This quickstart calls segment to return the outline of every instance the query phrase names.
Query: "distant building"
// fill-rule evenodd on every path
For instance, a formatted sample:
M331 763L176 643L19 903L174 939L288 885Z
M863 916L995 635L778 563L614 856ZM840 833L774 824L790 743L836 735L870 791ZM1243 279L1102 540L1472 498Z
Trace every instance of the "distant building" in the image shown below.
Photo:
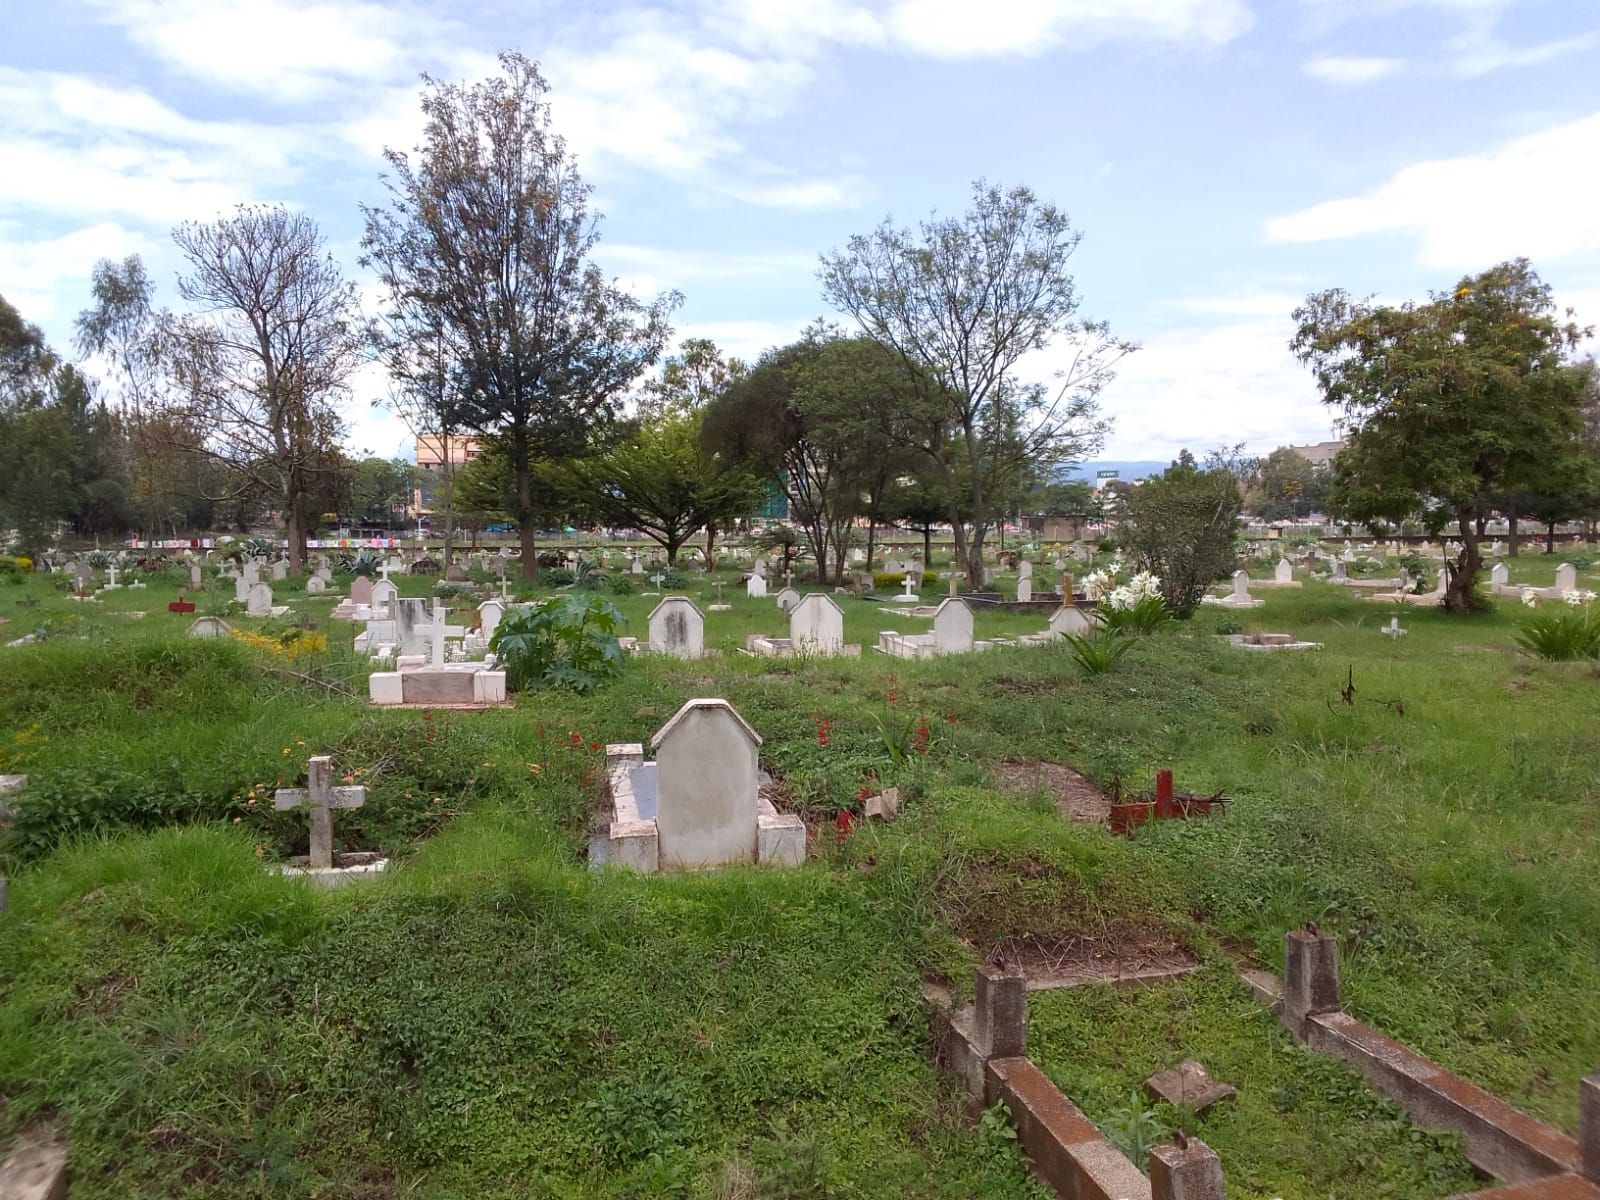
M1345 446L1344 439L1340 439L1310 444L1289 446L1288 449L1318 467L1330 467L1333 459Z
M415 459L417 467L427 470L436 470L445 463L444 439L435 434L423 434L416 437ZM461 466L479 457L483 449L483 439L476 435L460 434L451 436L448 440L449 462L454 466Z
M485 440L473 434L456 434L446 439L434 434L419 434L416 439L415 461L420 473L417 486L413 491L410 515L414 517L432 514L434 508L440 468L446 463L446 447L450 465L457 471L482 454Z

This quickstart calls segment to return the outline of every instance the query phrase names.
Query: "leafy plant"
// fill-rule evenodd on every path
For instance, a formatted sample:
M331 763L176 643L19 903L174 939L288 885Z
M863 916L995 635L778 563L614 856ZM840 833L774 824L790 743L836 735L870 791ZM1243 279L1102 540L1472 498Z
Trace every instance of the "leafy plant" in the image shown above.
M574 582L578 587L588 589L598 589L606 585L610 578L608 574L599 568L598 564L590 560L580 560L577 564L574 574Z
M1158 595L1145 595L1125 607L1103 604L1097 608L1096 614L1104 629L1111 634L1146 635L1151 634L1174 621L1171 613L1162 597Z
M1088 675L1106 674L1135 644L1130 637L1109 631L1084 635L1069 635L1064 639L1068 652L1080 668Z
M667 1076L652 1079L612 1081L597 1095L585 1102L584 1107L597 1124L595 1146L608 1165L619 1166L661 1155L686 1139L692 1123L693 1103L681 1080Z
M546 586L554 588L566 587L572 585L576 578L575 574L571 569L562 566L542 569L540 582Z
M1107 1138L1115 1144L1142 1170L1147 1169L1148 1151L1163 1140L1168 1132L1154 1111L1145 1107L1142 1097L1137 1092L1129 1096L1129 1106L1111 1115L1100 1123Z
M915 714L907 716L903 722L899 721L892 709L881 713L873 712L872 717L877 727L885 750L894 766L899 767L911 760L914 754L927 754L929 738L929 730L926 718Z
M1527 618L1513 638L1520 647L1542 659L1553 661L1565 661L1600 658L1600 606L1585 605L1581 606L1555 606L1537 610Z
M681 590L688 586L689 580L682 572L675 570L669 570L664 572L661 586L665 589L672 590Z
M1024 1161L1020 1152L1017 1132L1003 1104L998 1103L984 1110L979 1120L977 1132L980 1156L997 1173L1006 1176L1020 1176L1024 1171Z
M505 670L510 688L524 690L544 686L584 693L605 680L621 675L623 657L615 632L622 615L610 603L598 597L563 595L540 600L527 607L507 613L497 628L490 647Z
M635 589L631 580L628 576L620 574L610 578L608 588L611 594L621 596L632 595Z

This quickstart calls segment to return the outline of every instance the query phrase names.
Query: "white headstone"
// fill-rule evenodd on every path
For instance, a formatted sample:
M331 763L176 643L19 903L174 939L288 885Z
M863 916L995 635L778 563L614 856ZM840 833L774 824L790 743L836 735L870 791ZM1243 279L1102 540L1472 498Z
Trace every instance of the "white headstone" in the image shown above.
M269 585L264 582L259 582L249 587L245 599L247 615L262 617L269 616L273 605L273 594Z
M1506 586L1509 582L1509 570L1506 564L1502 562L1496 562L1490 570L1491 585L1495 587Z
M1574 564L1566 561L1558 565L1556 572L1556 588L1565 591L1575 590L1577 586L1577 570Z
M1293 568L1287 559L1280 558L1275 568L1275 583L1285 584L1294 582Z
M1052 614L1049 620L1048 629L1051 634L1058 637L1069 636L1081 636L1087 633L1091 626L1090 618L1074 605L1063 605Z
M505 610L505 604L497 599L490 599L479 605L480 627L481 635L486 643L492 639Z
M843 611L831 597L821 593L811 593L802 598L790 613L790 637L796 649L827 653L838 653L844 642Z
M313 574L307 578L305 587L308 595L319 595L325 592L327 584L321 576Z
M1022 603L1028 603L1032 601L1032 579L1029 575L1020 577L1017 584L1017 602Z
M704 616L688 597L671 596L662 600L651 613L648 620L649 644L652 651L674 657L689 659L702 657L704 653Z
M1232 575L1232 597L1237 600L1250 600L1248 572L1237 569Z
M801 598L800 593L791 587L785 587L776 594L776 603L779 610L790 614L799 603Z
M253 557L246 557L241 565L240 576L248 587L260 581L259 565Z
M933 634L935 651L940 654L963 653L972 651L974 640L974 622L972 610L965 601L957 597L950 597L941 602L935 614L933 622Z
M203 581L203 574L201 566L197 563L191 563L189 567L189 572L190 588L197 589L201 588Z
M760 738L725 700L696 699L688 701L651 741L656 754L656 818L662 867L683 868L756 861L757 855Z
M640 559L636 556L631 559L628 570L628 573L633 576L641 576L645 574L645 569Z
M1031 580L1034 569L1033 563L1030 560L1024 559L1018 563L1018 572L1019 580L1026 579Z
M398 586L387 578L370 585L370 592L369 603L372 608L389 610L393 608L398 599Z
M767 585L764 575L753 572L747 581L747 597L752 598L764 598L767 594Z
M289 564L285 561L280 559L272 564L270 570L270 577L272 581L282 581L286 579L288 574Z

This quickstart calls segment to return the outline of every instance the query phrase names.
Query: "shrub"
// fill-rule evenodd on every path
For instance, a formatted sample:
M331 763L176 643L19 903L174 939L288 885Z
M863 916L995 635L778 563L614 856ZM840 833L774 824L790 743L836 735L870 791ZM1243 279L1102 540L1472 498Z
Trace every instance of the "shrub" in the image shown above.
M576 577L573 571L563 566L559 567L544 568L541 572L540 582L546 586L559 588L571 585L575 582Z
M1162 595L1173 616L1186 619L1197 609L1208 586L1231 573L1236 564L1236 540L1241 501L1236 477L1226 471L1203 471L1180 462L1158 477L1149 479L1127 495L1120 537L1125 547L1142 567L1160 577Z
M582 692L621 673L622 653L614 631L622 616L610 603L597 597L565 596L544 598L525 609L508 612L496 630L490 646L507 675L507 683L512 689L523 690L544 686Z
M901 587L906 576L905 573L891 572L875 572L873 576L874 587L878 589L897 589ZM922 587L935 586L939 580L935 573L924 571L920 577Z
M1080 668L1088 675L1100 675L1110 670L1134 645L1133 639L1111 632L1103 632L1086 635L1068 635L1065 639L1068 652Z
M689 582L688 577L678 570L669 570L664 572L661 586L665 589L674 590L680 590L686 588Z
M617 575L609 579L608 589L612 594L621 596L632 595L635 589L631 579L625 575Z
M1161 595L1144 595L1125 605L1108 602L1099 605L1096 612L1104 628L1111 634L1152 634L1173 621L1173 619Z
M1538 610L1528 617L1515 636L1516 644L1540 658L1552 661L1565 661L1600 658L1600 609L1592 605L1552 607Z
M188 788L176 759L152 771L132 771L110 759L56 772L31 782L14 818L8 848L24 859L45 855L69 838L127 829L146 830L198 820L219 819L229 811L233 798L225 794L208 794Z

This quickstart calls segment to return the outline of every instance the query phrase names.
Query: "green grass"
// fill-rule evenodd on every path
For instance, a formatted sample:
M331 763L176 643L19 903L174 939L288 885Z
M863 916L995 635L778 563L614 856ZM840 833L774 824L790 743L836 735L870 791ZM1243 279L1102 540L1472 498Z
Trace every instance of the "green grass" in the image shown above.
M847 638L870 647L862 660L754 660L734 653L747 632L783 632L776 606L727 588L734 612L708 616L707 643L725 654L693 663L630 660L625 678L588 696L528 695L513 710L457 715L370 711L243 645L184 641L166 589L113 593L104 606L153 610L136 622L67 604L39 580L0 590L4 637L76 616L82 636L0 651L0 770L22 770L59 796L90 794L130 830L10 861L12 912L0 924L0 1138L51 1112L73 1128L77 1195L589 1196L715 1195L747 1176L763 1195L1036 1196L1012 1157L957 1119L927 1060L919 981L940 974L963 988L977 959L1010 934L1167 929L1216 963L1225 938L1279 967L1282 931L1312 918L1342 935L1348 1006L1363 1018L1538 1115L1574 1127L1577 1079L1600 1060L1595 671L1517 653L1518 604L1470 621L1410 610L1398 645L1376 632L1393 610L1314 583L1233 618L1326 643L1318 654L1244 654L1210 637L1217 613L1143 640L1107 674L1086 678L1061 649L1018 649L914 664L871 654L878 629L925 627L843 596ZM1113 1122L1144 1075L1189 1052L1242 1089L1238 1104L1201 1124L1241 1196L1443 1196L1462 1189L1461 1162L1447 1143L1411 1129L1348 1073L1296 1051L1219 968L1180 985L1137 994L1088 991L1035 997L1033 1041L1041 1062L1094 1116ZM643 879L591 874L582 859L604 742L645 740L689 695L725 695L766 739L761 757L824 834L806 869ZM368 807L337 822L345 843L395 853L400 866L374 886L318 897L271 877L260 862L297 848L297 823L248 803L325 751L372 789ZM1233 796L1225 817L1153 827L1130 842L1063 822L1047 798L997 793L992 764L1042 758L1147 788L1157 767L1172 766L1182 790ZM834 845L829 818L862 790L900 783L903 819ZM878 727L893 692L896 714L927 721L930 751L895 762ZM359 665L340 651L355 629L326 621L334 647L304 673L360 689ZM978 637L1038 630L1043 618L979 611ZM655 598L615 598L639 637ZM181 814L150 807L141 790L181 789ZM1363 1192L1348 1172L1378 1162Z

